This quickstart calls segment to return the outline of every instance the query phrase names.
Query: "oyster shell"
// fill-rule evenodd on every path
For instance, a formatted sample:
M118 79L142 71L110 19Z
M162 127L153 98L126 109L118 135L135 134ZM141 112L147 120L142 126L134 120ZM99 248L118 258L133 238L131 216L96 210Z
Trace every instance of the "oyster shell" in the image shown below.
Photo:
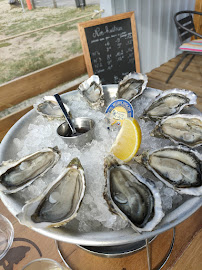
M65 224L71 220L76 216L83 198L85 190L85 182L84 171L78 158L74 158L69 164L58 178L54 182L50 184L42 194L33 200L29 201L23 208L21 213L17 215L17 217L21 223L30 227L40 228L51 227L59 227Z
M148 77L144 74L133 72L131 72L123 78L123 80L119 82L119 84L117 94L117 98L122 98L127 100L131 102L133 99L142 94L142 93L146 87L146 86L148 82Z
M144 164L147 169L151 171L154 175L162 181L168 186L173 188L180 193L198 196L202 195L202 155L199 153L187 147L182 146L174 147L165 147L157 150L145 152L141 155L134 158L137 162Z
M151 134L152 136L169 138L171 140L175 143L178 143L183 144L190 147L196 147L202 145L202 116L194 115L176 114L178 115L171 116L161 120L156 126L154 130L153 130Z
M0 190L7 194L14 193L24 188L29 185L35 180L43 175L51 168L56 164L60 157L60 153L59 148L55 147L53 148L46 148L24 157L19 160L15 161L11 160L5 161L4 160L0 166Z
M160 222L164 215L162 208L161 200L160 195L154 184L151 180L143 178L139 174L134 172L129 166L125 165L121 165L116 162L105 164L105 170L106 182L104 194L104 197L107 202L109 206L110 211L120 216L124 219L128 221L133 229L138 232L147 231L152 231L159 222Z
M54 96L45 96L44 98L43 96L43 101L37 105L34 105L35 110L41 115L48 118L49 120L56 119L63 119L64 117L64 115L56 100ZM68 106L67 105L63 103L63 104L67 111L70 116L71 116L70 110Z
M99 108L104 106L104 94L102 85L100 81L99 76L95 75L92 75L92 76L81 84L79 85L78 89L82 95L89 104L93 109L99 109Z
M145 111L143 113L142 118L155 121L161 119L165 117L179 113L184 107L189 105L196 104L196 100L197 98L196 94L188 90L172 89L171 90L167 90L158 95Z

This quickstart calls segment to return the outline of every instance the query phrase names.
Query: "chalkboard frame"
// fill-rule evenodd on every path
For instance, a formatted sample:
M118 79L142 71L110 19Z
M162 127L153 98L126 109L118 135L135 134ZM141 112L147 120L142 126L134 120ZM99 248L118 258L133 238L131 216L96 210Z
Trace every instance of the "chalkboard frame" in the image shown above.
M138 45L137 34L136 29L135 16L134 12L125 12L127 13L123 13L115 15L97 19L85 22L80 23L78 24L78 28L84 56L85 61L87 70L89 77L93 75L94 73L90 55L90 53L85 32L85 28L86 28L99 25L108 23L118 21L129 18L131 23L131 28L133 40L133 44L135 61L135 66L136 72L140 72L140 67L139 54Z

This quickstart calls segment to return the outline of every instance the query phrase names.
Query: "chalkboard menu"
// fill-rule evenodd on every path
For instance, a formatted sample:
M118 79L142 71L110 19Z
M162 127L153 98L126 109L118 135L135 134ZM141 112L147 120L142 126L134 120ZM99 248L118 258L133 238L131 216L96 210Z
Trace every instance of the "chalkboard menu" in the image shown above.
M82 23L79 24L79 29L83 50L88 73L89 76L95 74L99 76L103 84L112 84L117 83L127 74L132 71L140 72L138 48L135 21L134 12L125 13L116 15Z

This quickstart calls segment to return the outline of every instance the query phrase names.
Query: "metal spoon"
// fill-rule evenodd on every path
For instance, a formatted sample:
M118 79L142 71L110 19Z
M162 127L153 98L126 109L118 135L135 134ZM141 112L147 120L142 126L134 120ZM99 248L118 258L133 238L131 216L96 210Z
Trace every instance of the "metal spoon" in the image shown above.
M55 94L54 97L55 97L57 102L58 102L58 104L60 107L62 111L69 126L72 132L72 134L76 134L76 132L75 127L74 127L72 122L66 110L60 97L58 94Z

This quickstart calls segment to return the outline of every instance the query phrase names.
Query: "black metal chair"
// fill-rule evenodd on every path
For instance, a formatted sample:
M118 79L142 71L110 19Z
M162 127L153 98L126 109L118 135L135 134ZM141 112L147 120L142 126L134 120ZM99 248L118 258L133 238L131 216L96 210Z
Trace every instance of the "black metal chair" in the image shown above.
M179 66L185 58L189 55L191 55L190 59L189 59L182 70L184 72L189 65L193 59L195 55L202 55L202 35L196 32L193 20L192 14L202 15L202 12L192 11L179 11L181 12L177 12L174 16L174 21L177 28L178 35L181 43L181 46L179 47L183 52L181 57L179 61L171 73L166 81L167 84L169 81L173 76ZM191 37L194 36L195 40L189 41L191 42L184 43L185 39L186 40ZM183 14L187 16L181 19L177 19L178 16ZM199 38L201 39L196 39Z

